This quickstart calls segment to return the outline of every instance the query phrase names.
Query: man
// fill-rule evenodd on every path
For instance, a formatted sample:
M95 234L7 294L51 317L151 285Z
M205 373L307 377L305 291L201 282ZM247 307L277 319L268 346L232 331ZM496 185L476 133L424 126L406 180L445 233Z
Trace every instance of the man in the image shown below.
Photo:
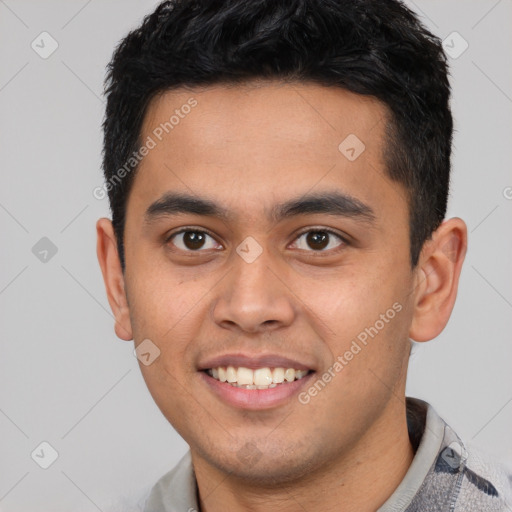
M157 406L191 448L176 468L158 480L147 500L144 511L420 511L508 511L506 473L478 459L426 402L404 397L411 340L426 342L441 333L451 315L467 244L466 224L459 218L445 219L449 180L452 129L446 61L440 44L399 1L288 0L230 1L182 0L162 4L119 44L109 68L105 122L104 167L113 220L98 220L98 255L119 338L135 341L143 375Z

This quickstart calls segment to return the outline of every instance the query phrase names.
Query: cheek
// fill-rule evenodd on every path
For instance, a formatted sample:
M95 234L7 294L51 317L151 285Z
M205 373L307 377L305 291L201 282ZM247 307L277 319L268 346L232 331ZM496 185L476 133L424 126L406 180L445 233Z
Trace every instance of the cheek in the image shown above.
M185 375L180 374L178 361L174 357L170 357L164 353L149 366L140 365L142 374L148 389L154 401L162 413L179 433L186 439L189 433L190 427L195 422L194 414L197 414L196 407L191 406L191 398L194 392L189 387L188 381ZM197 396L194 401L197 402ZM199 413L203 412L199 409Z
M132 280L127 275L127 292L134 335L136 340L147 338L164 341L183 325L192 317L197 314L197 307L201 302L201 298L204 294L204 287L195 282L184 282L177 277L161 271L150 265L143 268L138 267L136 276Z
M158 358L149 366L140 365L145 378L151 391L157 393L159 389L178 389L188 386L189 374L194 365L191 350L203 323L208 316L208 297L206 285L199 281L184 281L168 273L164 274L150 270L137 272L137 281L129 281L129 290L135 293L129 293L130 313L134 337L137 343L149 338L157 347L160 353Z
M400 278L393 278L393 274L374 266L370 268L359 268L352 271L344 268L335 274L330 274L329 279L319 280L313 280L307 279L297 282L299 288L302 292L300 296L304 298L304 302L320 321L344 338L357 334L357 331L371 325L396 302L400 300L404 293Z
M400 366L408 345L408 334L412 311L411 277L404 263L394 264L391 258L387 261L383 258L379 264L369 265L362 271L346 272L338 278L315 288L309 285L309 296L311 308L315 313L315 323L321 330L333 360L351 350L358 355L347 355L358 363L350 363L348 373L359 372L374 366L378 368ZM355 341L362 350L351 344Z

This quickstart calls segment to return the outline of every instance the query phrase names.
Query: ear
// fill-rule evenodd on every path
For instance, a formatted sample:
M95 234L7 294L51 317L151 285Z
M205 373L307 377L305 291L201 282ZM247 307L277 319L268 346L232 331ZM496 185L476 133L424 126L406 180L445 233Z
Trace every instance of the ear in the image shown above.
M467 247L467 226L459 217L444 221L441 225L433 234L430 240L426 241L421 253L416 271L414 311L413 319L409 334L409 338L419 342L431 340L440 334L445 327L450 317L456 298L459 279Z
M133 339L132 329L129 314L129 310L125 291L124 276L121 267L117 246L116 238L112 224L110 220L106 218L102 218L97 221L96 227L97 233L97 255L103 277L110 306L115 318L115 331L117 336L122 340L129 341Z

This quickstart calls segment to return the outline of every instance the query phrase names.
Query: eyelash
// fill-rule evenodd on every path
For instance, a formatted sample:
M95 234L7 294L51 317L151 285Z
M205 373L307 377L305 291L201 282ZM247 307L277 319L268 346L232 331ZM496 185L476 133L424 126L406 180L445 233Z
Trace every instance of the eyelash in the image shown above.
M347 239L338 233L330 229L318 227L313 228L308 228L298 233L294 239L294 243L296 241L305 234L319 232L326 233L339 239L342 243L336 248L328 250L315 250L311 249L305 251L315 254L329 253L330 254L335 253L342 249L345 246L350 244ZM198 229L190 225L189 227L185 227L176 232L170 234L165 240L166 245L175 237L180 234L191 232L205 234L209 236L218 243L214 235L203 228L202 229ZM186 250L178 248L178 250L192 254L195 253L206 252L206 250L199 249L195 251L190 249Z

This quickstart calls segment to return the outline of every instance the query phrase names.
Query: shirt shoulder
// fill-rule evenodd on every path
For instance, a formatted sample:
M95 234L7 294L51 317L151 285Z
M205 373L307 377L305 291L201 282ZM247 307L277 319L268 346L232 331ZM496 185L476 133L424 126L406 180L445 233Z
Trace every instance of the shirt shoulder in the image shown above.
M197 500L197 486L193 469L190 451L189 450L173 469L161 477L151 489L144 505L143 512L173 512L177 511L190 512L194 510L199 510Z
M415 455L411 465L403 480L395 491L378 512L512 512L512 505L511 471L500 462L493 460L475 447L464 443L454 430L438 415L432 406L425 402L407 397L407 418L411 442L415 448Z
M485 510L501 512L512 511L512 469L474 446L467 443L467 459L459 472L461 476L460 491L456 501L454 511L477 511ZM480 501L486 508L477 507Z
M473 445L464 442L450 426L436 414L432 407L428 404L428 415L423 435L426 439L433 433L430 429L433 424L437 425L438 436L442 438L432 464L419 489L406 512L422 512L426 511L437 512L501 512L512 511L511 490L512 475L510 469L483 452Z

